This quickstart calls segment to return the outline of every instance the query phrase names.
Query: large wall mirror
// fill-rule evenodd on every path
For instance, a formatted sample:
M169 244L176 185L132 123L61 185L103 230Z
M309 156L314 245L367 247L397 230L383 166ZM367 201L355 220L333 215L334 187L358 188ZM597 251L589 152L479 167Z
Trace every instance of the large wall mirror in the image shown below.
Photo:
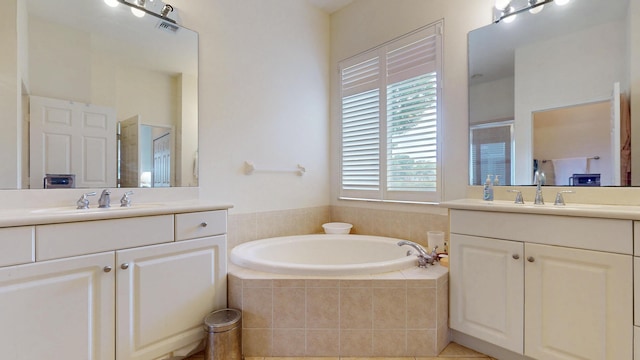
M529 185L533 183L535 171L546 175L542 178L546 185L631 186L638 174L631 174L631 144L637 147L640 142L632 141L632 130L640 125L633 123L634 115L630 113L631 89L638 73L636 57L640 44L633 40L638 26L634 21L639 9L628 0L573 0L564 6L549 1L538 13L522 12L511 22L501 21L470 32L468 38L469 69L470 185L482 185L488 174L499 175L500 185ZM511 2L516 8L527 6L527 0L515 0Z
M15 71L22 94L17 101L22 114L17 132L3 132L2 137L13 141L18 138L21 145L3 149L22 161L15 171L6 168L0 178L0 188L35 188L68 186L67 175L74 177L71 186L81 188L198 186L198 34L172 22L147 14L142 17L133 16L130 7L123 4L111 8L101 0L10 0L16 4L16 36L3 37L2 50L18 61Z

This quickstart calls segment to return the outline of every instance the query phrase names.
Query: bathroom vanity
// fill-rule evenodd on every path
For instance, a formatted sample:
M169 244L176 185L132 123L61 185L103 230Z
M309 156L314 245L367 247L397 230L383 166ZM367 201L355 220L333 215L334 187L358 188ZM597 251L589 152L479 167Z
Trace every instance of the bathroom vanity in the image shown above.
M640 272L634 276L634 260L639 267L640 243L634 244L634 238L640 238L640 208L631 206L581 205L556 206L552 205L520 205L505 201L460 200L446 203L450 210L450 323L455 341L502 359L634 359L634 280L636 309L640 309ZM640 347L640 327L635 327L636 349ZM640 325L640 316L636 311L635 326Z
M60 208L53 209L5 211L0 217L0 357L10 359L133 359L146 360L185 354L197 346L204 335L202 322L207 313L226 306L226 245L227 209L231 206L194 203L176 203L126 209L117 208L80 210Z

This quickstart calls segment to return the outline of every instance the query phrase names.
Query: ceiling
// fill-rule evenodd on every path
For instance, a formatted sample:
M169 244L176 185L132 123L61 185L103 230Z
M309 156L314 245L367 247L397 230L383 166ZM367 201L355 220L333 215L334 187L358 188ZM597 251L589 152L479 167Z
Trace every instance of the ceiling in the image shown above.
M307 0L317 7L321 9L330 14L341 9L351 3L354 0Z

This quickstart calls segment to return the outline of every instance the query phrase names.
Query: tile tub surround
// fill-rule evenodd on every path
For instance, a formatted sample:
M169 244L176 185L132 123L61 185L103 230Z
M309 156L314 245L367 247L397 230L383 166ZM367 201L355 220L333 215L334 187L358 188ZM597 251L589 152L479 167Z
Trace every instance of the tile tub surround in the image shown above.
M442 359L475 360L498 360L493 358L452 342L448 344L444 350L436 357L382 357L374 358L377 360L438 360ZM245 357L245 360L285 360L318 360L317 358L307 357L290 357L286 358L270 357ZM366 360L366 359L347 357L325 357L321 360ZM204 353L201 352L189 357L184 360L204 360Z
M243 352L246 357L328 357L437 356L449 342L448 315L448 269L438 265L425 269L413 268L402 271L369 276L345 277L295 277L258 272L241 268L230 264L228 279L228 306L242 310L243 316Z
M444 231L448 240L449 219L447 215L417 212L374 209L339 206L322 206L316 207L253 213L234 214L230 213L228 217L228 247L229 251L235 246L249 241L273 237L322 233L322 224L329 222L347 222L354 225L351 233L356 234L382 236L410 240L427 247L427 232L434 230Z

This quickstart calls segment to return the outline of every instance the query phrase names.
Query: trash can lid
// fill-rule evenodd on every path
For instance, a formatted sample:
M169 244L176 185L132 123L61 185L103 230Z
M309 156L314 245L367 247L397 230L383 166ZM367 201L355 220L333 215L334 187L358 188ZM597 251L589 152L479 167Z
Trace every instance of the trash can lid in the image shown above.
M213 312L206 316L204 320L204 325L205 331L212 332L222 332L230 330L238 325L241 319L241 311L234 309L222 309Z

